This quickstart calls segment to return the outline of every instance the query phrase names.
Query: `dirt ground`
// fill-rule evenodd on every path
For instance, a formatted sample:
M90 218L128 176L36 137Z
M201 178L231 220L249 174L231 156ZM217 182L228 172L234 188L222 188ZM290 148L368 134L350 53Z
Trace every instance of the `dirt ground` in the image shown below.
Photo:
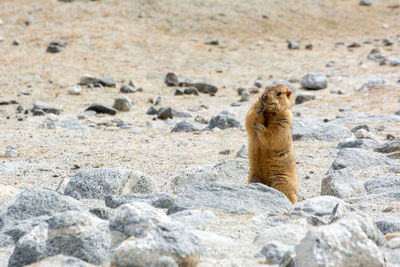
M135 103L130 112L120 112L115 116L91 116L79 122L83 125L100 125L118 118L138 128L134 130L124 130L114 127L90 127L82 132L60 128L47 129L41 126L46 117L16 114L17 105L0 105L0 156L10 148L18 152L18 156L13 158L1 156L0 160L9 169L0 173L0 207L23 189L37 187L56 188L61 179L72 177L80 169L96 167L123 167L140 170L154 177L158 192L171 192L170 180L184 168L196 165L214 165L224 159L232 157L248 141L244 129L215 130L201 133L170 133L173 123L153 121L151 116L145 114L150 105L147 99L161 96L161 106L167 106L209 119L223 110L229 110L243 122L247 111L257 95L251 95L250 100L237 108L230 105L240 99L237 88L251 88L259 76L267 84L278 78L290 82L300 89L299 78L311 71L323 72L328 78L328 89L309 92L316 95L316 99L293 107L293 112L300 112L302 117L335 117L341 107L356 112L391 114L400 109L400 67L381 65L366 58L373 48L379 48L385 56L400 57L400 9L398 0L375 1L371 7L360 6L357 0L318 1L280 0L225 1L219 0L198 1L172 0L129 0L76 1L69 3L57 1L0 0L0 70L0 101L17 101L26 111L38 100L64 106L59 119L75 118L94 102L112 105L120 87L131 80L144 91L128 95ZM299 200L319 195L321 179L337 154L336 143L308 141L295 141L295 147L299 173ZM216 96L174 96L175 88L165 86L164 79L167 72L173 72L182 78L191 78L215 84L219 88ZM98 77L113 77L117 82L117 88L83 88L81 95L68 95L68 89L78 83L85 73ZM381 124L370 123L373 131L383 142L387 134L398 136L400 131L399 125L387 123L384 131L373 130ZM355 91L364 83L375 78L385 78L389 84L366 91ZM46 53L46 48L51 41L66 42L66 46L59 54ZM288 50L286 39L300 42L300 50ZM394 41L392 46L384 46L381 41L387 37ZM203 44L211 38L220 41L218 46ZM347 48L352 42L360 42L361 48ZM218 154L223 148L234 151L229 155ZM367 175L371 176L383 170L371 170ZM334 94L330 90L342 90L344 94ZM305 50L306 44L312 44L312 50ZM295 95L306 91L297 89ZM20 45L12 45L16 39ZM342 41L345 45L335 44Z

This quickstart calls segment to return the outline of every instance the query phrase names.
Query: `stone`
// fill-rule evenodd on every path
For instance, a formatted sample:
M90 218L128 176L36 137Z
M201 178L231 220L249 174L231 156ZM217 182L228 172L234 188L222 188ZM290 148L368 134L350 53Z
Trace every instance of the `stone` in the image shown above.
M249 164L247 158L245 159L228 159L220 162L213 166L192 166L185 169L180 172L172 181L171 186L174 193L180 193L184 191L188 186L195 183L214 182L221 182L226 183L239 184L246 180L248 175L249 168Z
M289 39L286 40L288 49L293 49L291 50L295 49L299 49L300 47L299 43L297 42L295 42Z
M248 149L247 145L242 145L242 146L238 151L235 156L235 158L242 158L247 159L248 157Z
M359 214L349 214L336 222L329 225L320 226L312 229L307 233L305 237L296 247L296 251L295 262L296 266L307 266L311 267L316 266L385 266L385 260L379 246L383 246L386 242L383 236L370 218Z
M205 40L204 44L209 45L213 45L218 46L219 44L219 40L217 39L211 39L206 41Z
M105 114L114 115L117 113L117 109L114 108L109 106L98 103L93 103L84 111L95 111L96 113Z
M74 257L62 255L60 254L55 256L45 258L37 262L30 265L27 265L27 267L55 267L53 266L62 267L94 267L96 266L89 263Z
M149 266L151 267L179 267L175 260L171 257L167 256L162 256L159 258L154 262Z
M358 90L358 91L367 90L374 87L386 84L387 82L386 80L382 79L374 79L376 80L371 80L363 84Z
M156 107L151 106L146 112L147 115L157 115L158 113L158 109L154 108Z
M113 108L117 109L119 111L125 111L125 112L130 110L132 105L132 101L126 96L124 95L120 95L122 96L117 96L114 101Z
M111 246L111 235L108 227L108 223L86 212L70 211L65 212L59 213L52 216L44 222L33 228L31 232L19 239L13 253L9 259L9 266L21 266L33 263L50 256L54 256L58 254L75 257L93 264L99 265L109 261L109 250Z
M260 251L254 256L256 257L265 259L265 263L268 264L279 264L283 258L283 257L287 252L288 251L294 249L294 246L290 246L282 243L278 241L271 241L264 245Z
M182 193L178 195L170 208L168 209L167 214L172 214L181 211L191 209L198 209L205 208L219 211L227 213L243 214L246 213L278 213L287 210L291 205L289 200L280 192L274 189L258 183L254 184L236 185L228 184L206 183L192 184Z
M400 200L400 192L396 192L392 193L372 194L364 196L346 199L346 202L350 204L354 208L361 211L367 211L369 215L377 218L382 216L382 211L387 209L388 207L389 211L393 209L393 207L398 207Z
M317 72L311 72L302 77L302 78L300 82L303 88L312 90L316 90L323 89L327 87L327 79L325 75L321 73Z
M5 225L11 225L17 223L15 222L42 216L49 216L53 214L70 210L74 210L78 211L82 209L79 206L79 202L69 197L61 195L51 190L38 188L36 189L26 190L17 195L13 200L0 211L0 230Z
M218 218L212 211L206 210L185 210L180 212L174 213L168 216L172 219L172 220L177 221L183 224L187 227L195 227L212 223L218 220Z
M358 42L355 42L351 43L351 44L346 47L348 48L357 48L361 47L361 44Z
M332 123L323 123L320 119L316 118L308 117L310 118L299 119L295 119L292 126L292 136L293 140L314 140L334 142L354 136L346 127Z
M364 129L360 129L356 131L355 130L354 134L357 139L368 139L377 140L378 137L371 133L372 132L367 131Z
M176 74L175 74L171 72L169 72L165 77L165 82L167 86L178 86L179 80Z
M336 197L342 199L346 198L357 197L366 195L365 189L360 179L353 170L353 169L349 167L334 171L333 170L329 171L327 175L322 179L321 188L321 195L328 195Z
M356 148L369 149L374 148L379 144L378 141L371 139L358 139L356 140L355 140L344 142L339 143L337 147L340 149L345 148Z
M394 41L389 38L386 38L382 40L382 44L385 46L392 46L394 43Z
M400 138L396 138L392 140L376 147L374 150L374 151L382 153L390 153L400 151Z
M33 111L38 110L40 110L44 112L45 113L52 113L58 115L63 111L63 107L61 106L55 105L48 103L40 101L36 101L32 109Z
M219 114L215 116L212 117L206 129L206 130L210 130L216 127L217 127L223 130L223 129L232 128L240 128L241 124L239 120L235 117L235 115L228 111L224 110Z
M82 89L79 85L75 85L77 86L74 86L68 89L68 94L71 95L80 95L81 91L82 93Z
M111 263L112 266L148 266L152 264L154 260L162 256L167 256L171 257L180 265L187 256L194 255L200 256L208 254L200 244L197 238L188 232L184 226L180 223L172 221L165 213L145 203L137 202L123 205L118 208L109 222L111 230L115 236L122 235L128 239L117 244L113 251L113 255Z
M65 190L65 194L76 199L103 199L108 195L117 195L131 192L142 176L142 173L122 168L94 168L80 171L69 181Z
M90 87L116 87L116 85L115 81L112 77L96 78L90 75L84 75L80 80L79 85L82 85Z
M4 157L9 158L14 158L18 157L18 153L17 151L12 149L9 149L5 152Z
M51 53L57 53L61 51L66 46L66 42L51 42L48 46L46 52Z
M193 116L189 113L180 111L173 109L172 112L173 117L187 118L191 118Z
M386 234L391 233L400 232L400 220L399 216L389 215L376 220L375 223L376 225L382 233L382 234Z
M304 200L297 203L293 205L293 210L296 211L303 211L310 214L317 216L322 217L322 216L331 215L335 207L340 203L344 203L344 201L336 197L332 196L318 196L313 198Z
M215 94L218 90L218 88L214 85L208 83L195 81L187 80L186 80L179 83L179 86L184 87L195 87L199 92L212 95L216 95Z
M174 201L174 197L170 195L163 193L156 193L152 194L140 194L118 195L109 195L105 197L105 202L106 206L112 208L116 208L122 205L129 203L140 202L144 202L154 207L162 209L167 209L171 206L173 201Z
M315 95L301 94L300 94L296 96L295 100L295 104L301 104L305 102L310 101L315 99Z
M245 102L249 100L250 96L250 94L248 90L246 90L242 92L241 97L239 101L241 102Z
M400 176L383 176L385 177L380 177L367 180L364 184L365 189L368 194L374 194L391 193L400 192Z
M336 170L342 169L348 167L355 169L361 169L366 168L371 166L390 165L394 165L394 162L390 159L378 153L370 151L364 149L354 148L345 148L340 150L335 160L331 165L331 169Z
M202 124L207 124L210 122L206 120L206 119L199 115L196 115L196 117L194 119L195 122Z
M178 89L177 88L174 94L176 96L180 95L184 95L184 92L182 90Z
M364 6L371 6L372 5L372 1L370 0L361 0L359 3L359 5Z
M185 120L183 120L176 124L172 130L170 131L173 132L190 132L201 131L201 125L197 124L197 123Z
M123 85L122 87L121 85L120 92L123 93L133 93L137 92L137 89L130 85Z
M171 107L162 107L158 110L157 117L158 119L167 120L165 119L171 118L172 120L173 116Z
M199 95L199 92L197 88L192 86L193 87L188 87L184 89L184 94L191 95Z

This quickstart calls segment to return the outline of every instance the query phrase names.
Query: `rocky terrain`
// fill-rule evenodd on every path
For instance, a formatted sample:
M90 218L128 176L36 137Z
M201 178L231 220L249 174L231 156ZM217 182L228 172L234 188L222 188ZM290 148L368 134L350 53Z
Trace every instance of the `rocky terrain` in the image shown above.
M22 1L1 0L0 8L0 266L196 266L400 266L400 236L387 234L400 232L400 8L398 1L295 1L260 0L246 1L196 1L148 0L128 1L106 0ZM293 135L299 181L299 202L292 206L282 193L260 184L248 184L247 136L243 126L247 111L264 87L281 82L293 90Z

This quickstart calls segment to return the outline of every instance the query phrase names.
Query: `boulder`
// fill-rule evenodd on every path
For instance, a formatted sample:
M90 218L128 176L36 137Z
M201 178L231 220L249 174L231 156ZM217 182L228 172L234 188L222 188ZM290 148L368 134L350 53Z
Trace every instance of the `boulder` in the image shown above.
M31 232L19 239L13 253L9 259L9 266L21 266L33 263L48 257L60 254L75 257L93 264L99 265L109 261L109 251L111 244L111 235L108 227L108 223L86 212L70 211L59 213L52 216L45 221L33 228Z
M360 179L353 170L353 169L348 167L343 169L335 170L330 170L326 176L322 179L321 188L321 195L328 195L343 199L345 198L356 197L366 195L366 192L364 188L363 184Z
M293 205L293 209L296 211L303 211L307 213L309 213L316 216L322 216L331 215L336 206L340 203L344 203L344 201L340 199L333 196L318 196L313 198L304 200L297 203Z
M112 208L116 208L127 203L140 202L144 202L154 207L159 208L166 209L170 207L174 199L174 197L170 195L163 193L156 193L154 194L139 194L121 195L117 196L111 195L105 196L105 202L106 206Z
M216 127L217 127L223 130L223 129L232 128L240 128L241 124L239 120L235 117L235 115L230 112L225 110L221 112L221 113L217 115L212 117L206 129L206 130L210 130Z
M291 207L290 201L279 191L259 183L238 185L210 183L200 183L189 186L183 193L179 194L170 208L167 213L170 214L185 210L206 208L227 213L235 213L239 214L250 213L277 213L282 212Z
M302 77L302 78L300 82L303 88L313 90L323 89L327 87L327 79L325 75L321 73L317 72L311 72Z
M135 185L141 180L142 173L121 168L94 168L80 171L68 182L64 194L77 199L87 198L98 199L104 199L108 195L116 195L130 193L134 190Z
M302 241L296 247L295 266L305 266L309 267L318 266L385 266L385 262L383 254L378 246L383 246L386 242L383 236L370 218L357 214L349 214L338 221L329 225L316 227L310 230Z
M400 176L387 176L383 177L380 177L367 180L364 184L365 189L368 194L374 194L389 193L400 192Z
M295 119L292 126L292 134L293 140L315 140L333 142L339 141L353 136L350 130L342 126L336 124L328 123L323 123L319 118L311 118L299 119Z
M341 150L340 150L335 160L331 165L331 169L336 170L342 169L348 167L355 169L361 169L366 168L371 166L390 165L394 165L394 161L379 153L357 148L346 148Z

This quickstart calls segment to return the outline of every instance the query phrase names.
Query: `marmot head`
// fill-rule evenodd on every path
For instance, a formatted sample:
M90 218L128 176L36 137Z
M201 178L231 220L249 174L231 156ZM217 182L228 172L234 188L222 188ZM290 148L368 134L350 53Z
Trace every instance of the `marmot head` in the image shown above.
M286 113L291 110L291 99L292 93L290 89L283 85L277 84L278 85L267 86L262 94L259 98L259 104L257 112L260 114L264 112L271 113L275 114Z

